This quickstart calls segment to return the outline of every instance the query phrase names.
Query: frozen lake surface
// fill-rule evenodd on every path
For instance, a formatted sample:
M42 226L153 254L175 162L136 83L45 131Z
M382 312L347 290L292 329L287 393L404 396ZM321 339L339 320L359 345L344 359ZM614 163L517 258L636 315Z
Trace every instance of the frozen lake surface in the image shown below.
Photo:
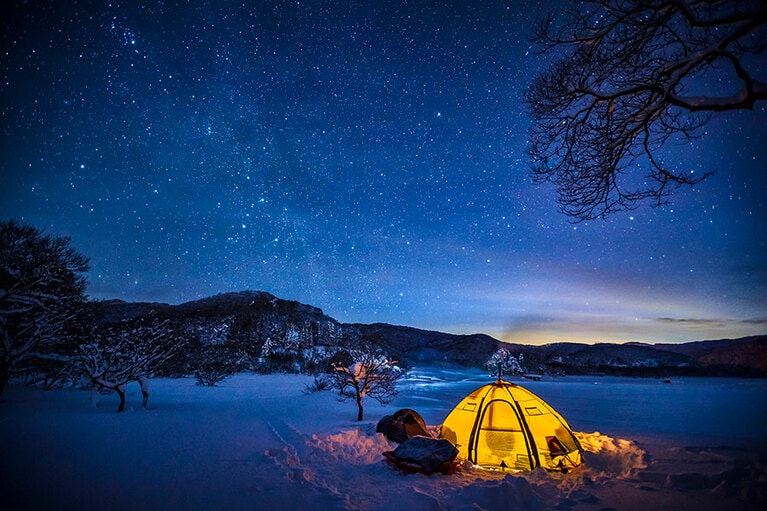
M511 376L506 379L529 389L557 409L575 431L599 431L611 436L689 446L717 446L741 450L755 450L755 454L767 457L767 444L764 440L767 429L767 380L728 378L689 378L671 379L669 384L659 379L598 376L569 376L565 377L542 377L541 382ZM402 398L396 403L418 410L429 424L439 424L457 401L474 389L492 380L487 374L479 371L455 371L426 368L416 368L401 385Z

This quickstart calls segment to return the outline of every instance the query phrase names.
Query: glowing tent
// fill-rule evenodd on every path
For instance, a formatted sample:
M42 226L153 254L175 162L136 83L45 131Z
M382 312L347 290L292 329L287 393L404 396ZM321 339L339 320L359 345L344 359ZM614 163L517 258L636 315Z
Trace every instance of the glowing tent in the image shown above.
M530 470L540 467L545 469L566 471L582 463L582 449L566 421L550 406L536 395L521 386L500 379L495 382L478 388L463 399L448 415L443 423L440 436L454 444L459 450L458 457L487 468L505 468L519 470Z

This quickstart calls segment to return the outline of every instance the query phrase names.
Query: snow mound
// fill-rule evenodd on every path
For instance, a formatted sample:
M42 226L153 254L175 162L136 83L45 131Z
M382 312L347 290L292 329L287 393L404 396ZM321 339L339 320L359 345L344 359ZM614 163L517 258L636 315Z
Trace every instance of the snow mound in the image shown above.
M590 478L629 478L634 476L637 471L648 467L645 452L632 441L623 439L616 439L597 432L590 433L574 432L584 450L584 459Z
M461 490L454 493L449 500L452 510L479 511L500 509L529 510L548 509L555 493L553 490L543 485L534 484L523 478L508 475L500 480L478 480Z
M363 431L362 426L335 433L323 435L313 434L309 441L309 445L331 457L334 461L346 463L353 465L366 465L381 462L383 452L391 450L397 445L389 442L382 434L378 434L373 431Z

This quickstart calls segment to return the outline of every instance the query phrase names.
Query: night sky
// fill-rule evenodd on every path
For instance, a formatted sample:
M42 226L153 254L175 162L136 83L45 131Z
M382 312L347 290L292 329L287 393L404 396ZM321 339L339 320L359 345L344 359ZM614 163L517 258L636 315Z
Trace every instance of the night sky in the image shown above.
M669 342L743 336L767 332L767 106L714 116L703 138L690 145L665 147L664 157L676 168L717 173L696 187L678 191L666 207L645 206L597 221L576 224L559 212L553 187L533 184L525 145L529 121L522 96L534 75L549 63L530 42L532 26L557 3L546 1L388 1L138 2L96 2L30 1L2 7L0 220L15 219L72 239L72 246L92 260L87 293L92 298L179 303L223 292L253 289L314 305L341 322L385 322L458 333L484 332L512 342L535 343L565 340Z

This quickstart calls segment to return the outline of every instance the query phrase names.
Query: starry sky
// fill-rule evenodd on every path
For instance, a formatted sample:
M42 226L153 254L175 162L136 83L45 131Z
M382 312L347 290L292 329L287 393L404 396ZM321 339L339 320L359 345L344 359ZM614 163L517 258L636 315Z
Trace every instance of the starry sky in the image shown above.
M550 62L530 41L532 25L562 2L524 0L476 2L434 1L85 1L32 1L6 3L2 8L0 108L0 219L15 219L72 239L72 246L91 259L88 294L91 298L179 303L223 292L253 289L314 305L341 322L385 322L456 333L483 332L508 341L534 344L555 341L674 342L760 334L767 332L767 106L715 116L695 143L664 148L667 161L693 172L717 171L695 188L679 190L665 207L643 207L593 222L574 223L560 212L552 186L533 184L525 145L530 122L522 96L533 77Z

